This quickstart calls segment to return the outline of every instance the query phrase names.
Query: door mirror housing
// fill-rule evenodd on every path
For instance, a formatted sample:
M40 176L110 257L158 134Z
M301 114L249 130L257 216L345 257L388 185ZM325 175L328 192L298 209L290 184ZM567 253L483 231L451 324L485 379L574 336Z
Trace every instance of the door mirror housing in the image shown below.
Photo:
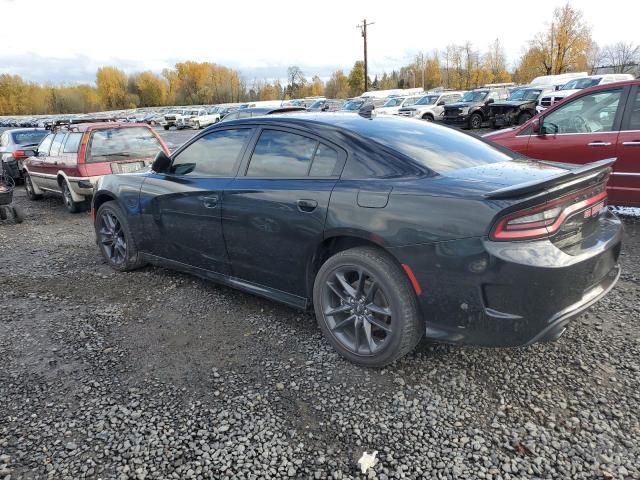
M539 135L543 134L541 132L540 123L541 125L541 119L537 119L533 121L531 125L533 134L534 133Z
M496 101L492 98L489 98L489 99L485 101L485 105L488 105L493 103Z
M152 170L157 173L168 173L171 165L171 158L161 149L156 156L152 164Z
M445 105L445 101L444 100L440 100L437 104L437 106L443 106Z

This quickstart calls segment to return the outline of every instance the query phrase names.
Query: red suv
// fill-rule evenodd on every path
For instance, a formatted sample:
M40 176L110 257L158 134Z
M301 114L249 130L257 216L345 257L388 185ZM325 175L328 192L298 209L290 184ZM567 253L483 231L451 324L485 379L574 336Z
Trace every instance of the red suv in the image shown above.
M582 164L609 158L617 158L607 187L609 202L614 205L640 207L640 79L622 82L605 84L582 90L534 117L521 126L488 134L484 137L532 158Z
M155 131L146 124L128 123L124 124L101 120L93 124L84 119L80 124L57 124L51 127L51 132L40 143L37 148L24 164L23 174L28 197L32 200L40 199L44 190L62 194L66 208L73 214L84 209L93 194L94 184L101 176L114 173L126 173L138 170L150 164L160 149L169 154L168 148Z

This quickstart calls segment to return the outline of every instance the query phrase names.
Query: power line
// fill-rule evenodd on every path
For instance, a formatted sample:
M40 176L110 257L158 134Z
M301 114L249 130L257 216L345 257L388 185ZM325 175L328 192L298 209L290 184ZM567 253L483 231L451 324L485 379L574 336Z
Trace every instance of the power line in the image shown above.
M367 47L367 27L374 24L376 22L367 23L366 19L363 19L362 24L356 26L361 30L361 36L363 37L364 47L364 92L368 91L368 70Z

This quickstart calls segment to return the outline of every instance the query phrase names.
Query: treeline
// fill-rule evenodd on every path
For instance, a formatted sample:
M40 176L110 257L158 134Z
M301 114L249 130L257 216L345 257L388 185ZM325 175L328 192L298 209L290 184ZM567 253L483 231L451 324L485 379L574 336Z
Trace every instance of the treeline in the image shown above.
M239 71L214 63L185 61L159 74L149 71L128 75L120 69L108 66L98 69L94 85L54 86L27 82L17 75L0 74L0 115L71 113L168 105L213 104L259 100L272 100L324 95L330 98L347 98L359 95L364 91L364 62L356 61L349 73L338 69L324 82L317 75L310 78L297 66L288 67L286 81L246 80ZM591 29L585 22L581 11L567 4L554 10L552 23L528 42L515 68L508 68L505 52L498 38L482 52L470 42L449 45L445 49L417 54L412 62L396 70L369 78L369 88L373 90L420 87L426 90L437 87L469 89L488 83L516 82L526 83L536 76L578 71L596 72L601 65L616 73L638 72L640 60L640 46L622 42L600 48L591 38Z

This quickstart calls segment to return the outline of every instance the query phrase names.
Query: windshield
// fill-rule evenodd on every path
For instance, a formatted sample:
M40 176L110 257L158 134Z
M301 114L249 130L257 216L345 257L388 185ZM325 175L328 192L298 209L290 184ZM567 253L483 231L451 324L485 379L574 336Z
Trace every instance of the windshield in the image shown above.
M117 161L147 158L152 157L162 148L160 143L149 128L141 127L128 127L126 128L110 128L98 129L93 132L91 138L89 155L86 161L91 163Z
M426 95L428 96L424 96L417 101L415 105L430 105L435 104L439 97L439 95Z
M480 102L484 100L488 93L488 91L470 91L466 93L465 93L461 100L461 102Z
M401 106L405 98L391 98L382 106L387 107L392 107Z
M209 114L213 114L218 113L218 107L212 107L214 108L210 108L207 112Z
M534 101L538 98L542 91L543 90L537 89L518 89L511 93L508 99L510 101Z
M323 106L324 102L323 100L319 100L311 104L309 108L312 109L319 109Z
M39 143L49 132L45 130L34 130L32 131L16 132L12 133L12 137L15 144L21 145L32 144L34 145Z
M173 109L169 111L168 114L181 114L184 112L181 110Z
M565 90L582 89L597 85L601 79L595 78L592 79L588 78L583 78L581 79L575 79L570 81L563 86L560 90Z
M345 103L342 109L345 110L352 111L359 110L360 108L364 103L364 101L360 100L358 101L349 101Z

